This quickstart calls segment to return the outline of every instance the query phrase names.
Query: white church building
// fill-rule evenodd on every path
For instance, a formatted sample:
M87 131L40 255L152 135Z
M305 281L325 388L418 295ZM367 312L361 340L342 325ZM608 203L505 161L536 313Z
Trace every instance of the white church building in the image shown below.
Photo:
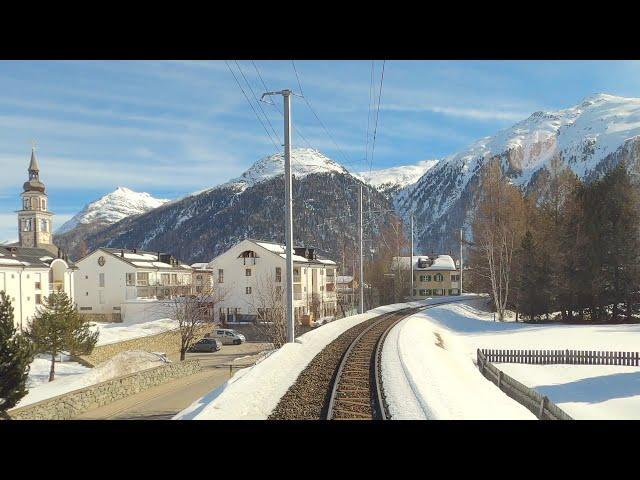
M39 165L33 148L28 169L28 179L23 186L21 209L17 213L19 239L18 243L9 245L0 245L0 288L11 300L14 311L14 319L17 326L22 329L26 327L45 297L54 291L63 291L72 298L74 297L74 274L76 267L52 242L52 222L54 214L48 208L48 198L45 192L45 185L39 180Z

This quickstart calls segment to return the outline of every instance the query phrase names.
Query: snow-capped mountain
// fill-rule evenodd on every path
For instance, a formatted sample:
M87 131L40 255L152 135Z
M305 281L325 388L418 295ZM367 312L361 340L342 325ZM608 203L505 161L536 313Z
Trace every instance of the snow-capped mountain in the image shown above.
M394 193L398 190L406 187L418 181L422 175L436 164L439 160L424 160L412 165L406 165L363 172L359 172L357 176L380 191L385 193L389 192Z
M62 235L56 238L58 244L74 258L79 258L86 249L90 251L99 246L116 247L132 247L170 252L185 262L209 261L237 242L247 237L280 242L284 241L284 206L283 155L277 154L261 158L239 177L225 183L165 204L146 213L126 218L106 227L88 232L82 236L82 243ZM351 187L359 181L343 167L320 152L312 149L294 149L292 153L294 240L316 248L336 258L342 258L342 248L354 248L357 232L354 220L358 201L357 190ZM374 190L369 198L373 212L388 212L392 205L385 196ZM376 213L365 229L376 229L382 224L388 222L389 213Z
M526 188L538 172L546 167L553 157L565 163L580 177L587 180L602 173L605 168L627 158L636 166L640 158L640 99L619 97L605 94L598 94L589 97L579 104L563 110L533 113L530 117L492 136L479 139L463 151L443 158L415 183L399 191L394 200L395 207L406 216L411 211L415 215L420 248L447 250L454 245L458 229L470 219L483 166L491 159L498 158L505 173L513 183Z
M329 158L316 149L306 148L295 148L291 150L291 157L292 173L296 178L300 179L310 174L329 173L348 174L349 172L342 166ZM277 153L263 158L257 161L246 171L239 177L231 180L221 186L237 185L244 189L284 174L284 153Z
M141 214L158 207L169 201L165 199L158 199L145 192L136 192L125 187L118 187L116 190L88 204L77 214L58 228L55 233L58 234L63 234L75 228L80 224L98 224L103 225L115 223L129 216Z

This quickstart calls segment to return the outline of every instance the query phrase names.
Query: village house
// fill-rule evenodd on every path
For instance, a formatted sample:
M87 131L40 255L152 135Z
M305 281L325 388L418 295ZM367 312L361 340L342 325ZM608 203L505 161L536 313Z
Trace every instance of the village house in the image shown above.
M284 289L286 285L285 270L285 247L280 244L257 240L245 239L209 262L209 267L213 270L216 287L222 300L218 305L215 320L228 322L245 321L254 321L268 309L283 308L285 300ZM294 247L293 260L294 315L298 322L307 322L336 315L336 292L335 287L336 263L317 254L313 248L303 247Z
M213 278L213 270L209 268L207 263L195 263L191 265L192 271L193 283L192 294L197 295L211 293L214 287Z
M412 294L412 298L419 299L436 296L460 295L460 273L453 259L450 255L435 255L422 255L414 256L411 263L414 283L414 288ZM409 267L409 263L410 257L393 257L391 265L391 271L396 272L399 268L406 271Z
M22 208L17 211L19 241L14 244L0 246L0 291L4 291L11 300L14 311L14 321L19 328L24 329L36 313L38 306L43 304L43 299L52 292L65 292L69 297L74 298L74 272L76 268L61 250L52 243L52 222L54 215L48 208L44 183L39 180L39 166L33 148L28 169L28 180L23 184L22 201Z
M81 312L95 321L110 321L117 322L126 320L128 315L133 315L143 309L149 309L148 300L162 300L192 293L192 277L193 269L188 265L181 263L170 254L129 249L106 248L102 247L75 262L78 269L75 279L76 302ZM138 304L142 304L141 308L133 308Z

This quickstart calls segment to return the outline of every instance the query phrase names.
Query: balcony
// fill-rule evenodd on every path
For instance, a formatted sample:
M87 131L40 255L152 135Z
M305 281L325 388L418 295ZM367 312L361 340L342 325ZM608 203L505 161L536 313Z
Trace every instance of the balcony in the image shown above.
M54 282L49 282L49 290L50 292L57 291L55 292L60 292L64 290L64 281L52 281Z

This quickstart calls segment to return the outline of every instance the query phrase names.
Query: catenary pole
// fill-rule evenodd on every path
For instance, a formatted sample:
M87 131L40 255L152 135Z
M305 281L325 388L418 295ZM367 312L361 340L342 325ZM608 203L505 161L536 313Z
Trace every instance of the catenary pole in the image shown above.
M463 230L461 227L460 232L460 258L459 265L460 269L459 290L460 295L462 295L463 281L463 275L462 277L463 271Z
M261 97L279 94L283 96L284 106L284 157L285 163L284 167L285 193L285 220L286 282L286 310L287 342L291 343L295 341L295 322L293 304L293 233L292 210L292 186L291 163L291 98L292 92L288 88L278 92L266 92Z
M410 257L409 266L411 282L410 283L410 291L409 295L412 299L414 295L414 273L413 268L414 246L414 219L413 212L410 216L410 238L411 242L410 253Z
M359 186L359 200L358 204L359 208L358 223L359 255L359 302L358 313L364 313L364 283L363 252L363 192L362 183Z

